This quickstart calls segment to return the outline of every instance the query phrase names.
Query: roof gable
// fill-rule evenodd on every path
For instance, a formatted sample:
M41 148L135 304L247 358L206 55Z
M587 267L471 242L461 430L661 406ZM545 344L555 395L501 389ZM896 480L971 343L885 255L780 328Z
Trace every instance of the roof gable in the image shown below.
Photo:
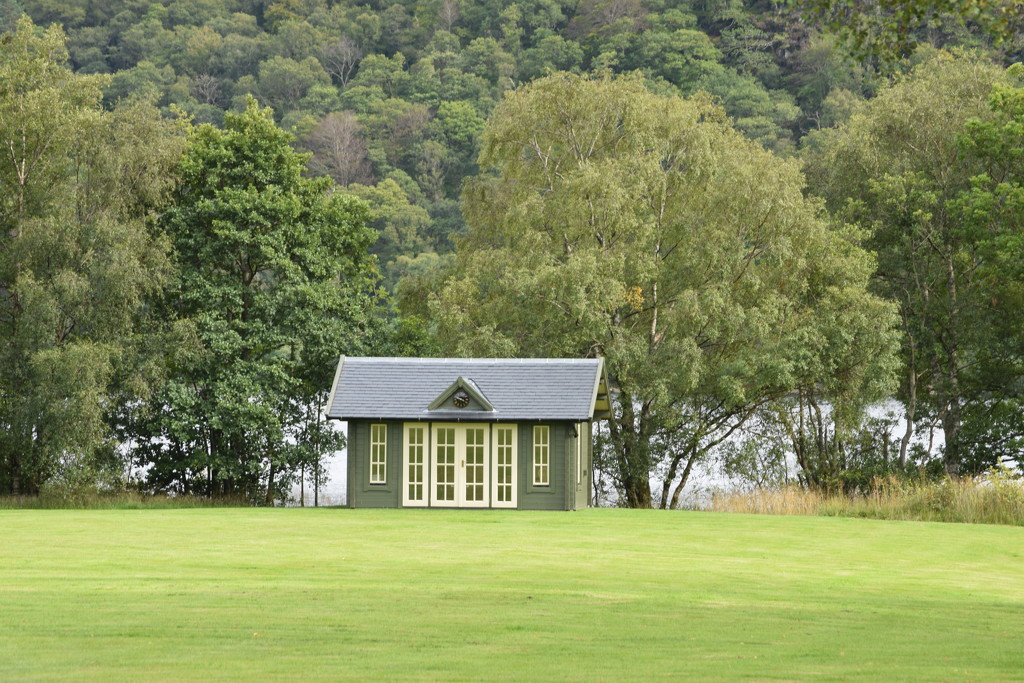
M609 404L603 359L457 359L341 357L329 399L327 417L337 419L390 419L444 421L533 421L552 420L579 421L607 417ZM469 397L468 404L460 408L454 401L460 392Z
M443 392L427 407L428 411L447 410L483 411L494 412L494 407L487 399L473 381L461 376Z

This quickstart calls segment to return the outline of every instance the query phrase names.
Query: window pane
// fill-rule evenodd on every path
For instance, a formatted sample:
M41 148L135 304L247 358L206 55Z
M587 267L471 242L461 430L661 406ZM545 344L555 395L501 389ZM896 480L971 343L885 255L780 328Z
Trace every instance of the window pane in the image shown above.
M534 426L533 431L533 481L534 485L548 485L550 464L549 456L550 450L550 428L547 426Z
M437 432L437 438L435 464L436 497L438 501L450 502L455 500L455 464L456 460L455 447L455 428L439 428Z
M407 485L407 497L410 502L422 502L424 498L423 493L424 485L424 459L425 427L409 427L407 431L408 436L407 455L408 462L406 475Z
M371 428L370 453L370 484L386 484L387 425L381 424L373 424Z

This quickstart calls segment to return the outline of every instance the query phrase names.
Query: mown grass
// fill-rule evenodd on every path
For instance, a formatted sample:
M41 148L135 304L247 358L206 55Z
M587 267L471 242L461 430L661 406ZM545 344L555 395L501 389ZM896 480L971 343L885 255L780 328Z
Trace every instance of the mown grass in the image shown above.
M0 519L0 680L192 680L205 679L432 680L519 680L782 679L1019 680L1024 669L1024 528L603 509L568 514L483 511L296 509L184 509L180 510L4 511Z
M907 520L1024 526L1024 481L1009 473L998 473L979 479L944 479L939 481L892 479L876 481L870 493L853 495L831 494L794 486L713 495L706 509L718 512L733 512L759 514L836 516L896 520Z

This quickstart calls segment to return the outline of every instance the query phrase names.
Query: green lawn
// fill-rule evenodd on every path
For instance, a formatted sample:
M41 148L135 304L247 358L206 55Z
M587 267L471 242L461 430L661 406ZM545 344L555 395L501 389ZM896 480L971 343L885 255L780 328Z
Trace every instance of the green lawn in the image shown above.
M1024 528L678 512L591 510L574 513L528 513L481 511L355 511L340 509L191 509L103 511L0 510L0 679L149 680L227 679L640 680L664 678L1024 680Z

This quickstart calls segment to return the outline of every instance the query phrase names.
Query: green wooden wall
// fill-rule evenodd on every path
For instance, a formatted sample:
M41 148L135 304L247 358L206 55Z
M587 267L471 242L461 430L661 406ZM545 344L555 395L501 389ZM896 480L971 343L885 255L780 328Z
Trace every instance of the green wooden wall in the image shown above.
M401 491L400 486L402 479L401 466L402 456L402 423L384 422L387 426L387 484L370 484L369 462L370 458L370 433L372 424L380 424L382 422L350 421L348 440L348 490L347 503L349 507L370 508L389 508L401 506Z
M567 425L563 423L552 423L547 425L550 429L550 467L549 484L545 486L534 486L532 475L533 423L519 425L518 443L519 457L518 469L519 485L518 508L528 510L564 510L572 508L572 503L566 496L567 475L565 458L567 446Z
M533 433L534 423L519 423L518 428L518 508L526 510L569 510L587 507L591 498L592 486L591 476L592 440L590 423L545 423L550 429L550 470L548 486L534 486L532 477ZM348 422L348 483L347 506L359 508L382 508L401 507L403 482L402 461L404 429L402 422L352 420ZM387 424L387 482L383 484L370 484L370 440L371 424ZM577 483L576 468L576 438L584 439L584 477ZM580 436L574 436L574 425Z

